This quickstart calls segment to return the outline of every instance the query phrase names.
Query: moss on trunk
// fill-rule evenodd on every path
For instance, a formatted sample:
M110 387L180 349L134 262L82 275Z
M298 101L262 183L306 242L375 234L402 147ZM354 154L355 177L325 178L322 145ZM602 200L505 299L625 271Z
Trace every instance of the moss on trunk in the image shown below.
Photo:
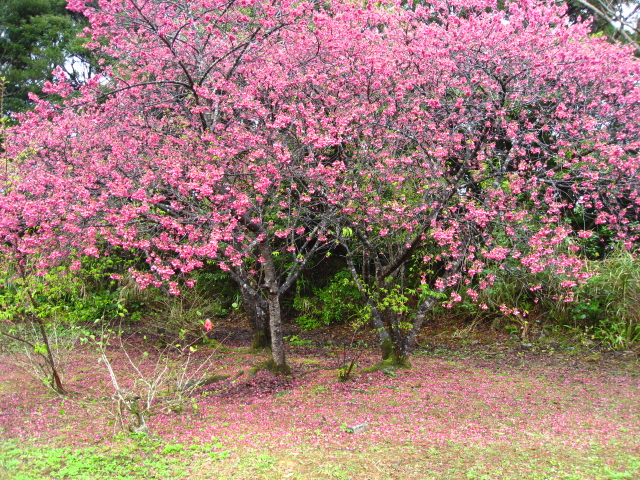
M276 375L291 375L291 368L287 365L277 365L273 358L257 365L252 368L250 372L251 376L255 376L258 371L265 370L270 372Z
M393 356L394 352L394 347L392 342L390 338L388 337L383 340L381 347L382 360L385 361L389 359Z
M253 338L251 346L251 352L259 352L270 349L270 338L266 333L257 331L259 332L254 332Z
M361 370L361 373L370 373L380 371L387 373L397 370L408 369L412 368L410 361L405 357L398 357L393 355L386 360L383 360L370 367Z

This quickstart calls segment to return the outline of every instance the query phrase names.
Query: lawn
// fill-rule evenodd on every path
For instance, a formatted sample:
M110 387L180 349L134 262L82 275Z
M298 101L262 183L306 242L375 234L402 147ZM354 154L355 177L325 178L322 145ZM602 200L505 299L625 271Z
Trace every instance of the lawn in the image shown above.
M513 343L447 348L424 344L412 359L413 369L363 372L378 360L376 350L347 351L347 357L359 355L354 377L340 383L337 371L346 353L333 345L289 345L288 348L292 377L278 377L262 370L253 375L250 369L265 359L238 343L216 350L205 346L190 356L189 369L212 374L230 374L230 378L196 389L178 405L175 392L156 393L148 420L150 435L130 434L119 421L110 378L94 347L77 348L67 357L65 377L71 395L64 397L48 392L39 382L15 366L14 356L0 355L0 479L137 479L192 478L241 479L626 479L640 478L640 399L637 355L573 353L540 346L525 350ZM165 386L180 378L185 356L157 348L143 338L131 337L124 346L140 373L135 372L120 345L113 345L105 351L122 387L144 396L148 389L143 383L165 371Z

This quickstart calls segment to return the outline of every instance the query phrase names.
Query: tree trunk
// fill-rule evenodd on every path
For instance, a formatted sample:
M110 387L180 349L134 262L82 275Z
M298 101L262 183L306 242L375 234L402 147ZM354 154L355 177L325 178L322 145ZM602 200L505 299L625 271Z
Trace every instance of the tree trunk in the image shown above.
M370 324L377 334L381 350L383 361L391 357L393 349L393 344L387 330L386 329L380 313L374 302L368 294L365 281L369 275L368 270L368 264L363 270L363 276L362 280L358 274L351 254L347 254L347 264L358 289L363 300L370 307ZM365 263L367 261L365 255Z
M45 326L43 322L40 318L35 317L35 320L39 327L40 331L47 353L48 362L50 367L52 376L51 381L51 388L56 392L60 394L65 394L67 393L62 383L61 379L59 375L57 366L54 358L46 331Z
M269 315L268 304L263 304L262 300L261 301L256 302L256 309L252 346L253 351L268 349L270 347L271 341L270 317Z
M65 394L67 393L62 383L49 341L44 322L39 318L35 312L37 311L37 303L28 287L27 289L27 294L34 311L32 321L36 322L39 328L41 336L47 352L47 359L51 372L52 377L50 385L54 391L60 394ZM27 276L22 268L20 271L22 278L26 280Z
M381 350L381 355L383 360L387 360L392 357L394 348L392 340L385 326L379 311L373 304L367 296L366 300L370 307L371 317L370 322L371 326L377 333L379 343Z
M410 354L415 348L417 339L417 335L424 323L427 314L435 305L438 301L438 298L434 296L430 296L420 304L414 320L412 322L412 329L407 332L406 341L405 341L408 354ZM445 289L438 290L439 293Z
M393 349L388 360L398 367L410 368L411 364L409 360L409 356L413 350L409 342L409 336L404 332L398 332L398 334L394 336Z
M252 350L257 351L266 349L270 347L271 341L268 310L268 303L258 295L249 291L249 289L244 288L241 283L240 288L244 309L247 315L253 335Z
M410 353L406 343L407 333L406 329L400 327L402 318L398 318L398 313L388 308L381 312L379 317L385 326L386 340L381 344L382 350L382 360L389 362L396 366L407 368L411 366L408 359Z
M394 316L391 322L387 322L391 332L391 339L393 346L394 361L409 366L408 358L415 348L417 341L417 336L423 325L429 311L435 306L443 292L445 291L445 287L440 287L435 289L419 306L415 316L411 322L411 329L407 330L400 328ZM462 253L453 263L442 278L446 283L449 278L461 269L463 262L466 257L466 252L472 237L466 237L463 243Z
M272 370L275 373L284 374L291 373L286 363L283 335L280 302L279 304L280 296L278 281L275 266L273 262L272 253L266 240L259 245L261 255L264 259L263 266L265 277L265 281L268 291L268 308L269 322L271 337L271 349L273 363Z
M279 296L277 293L273 294L270 292L268 301L269 307L269 315L271 335L271 343L272 357L274 364L274 373L289 373L290 370L286 364L284 344L280 309Z

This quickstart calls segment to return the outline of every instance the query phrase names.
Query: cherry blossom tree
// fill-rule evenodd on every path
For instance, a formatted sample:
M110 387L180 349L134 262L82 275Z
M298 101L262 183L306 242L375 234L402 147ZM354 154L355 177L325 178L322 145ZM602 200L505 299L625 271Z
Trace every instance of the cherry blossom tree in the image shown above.
M70 7L82 11L90 20L93 45L116 63L75 93L60 70L46 91L68 98L62 108L38 99L35 111L25 115L7 142L8 167L3 179L3 242L29 254L39 250L45 268L68 254L99 255L105 244L137 252L145 257L149 268L131 272L142 287L166 285L171 293L179 294L180 278L210 261L215 261L239 283L245 300L268 312L272 354L276 369L286 370L279 302L313 254L331 245L326 231L335 209L306 186L305 172L318 166L306 157L309 151L337 142L312 129L320 106L311 102L298 108L299 98L313 93L314 83L319 82L316 35L309 24L317 12L313 3L209 0L195 3L159 0L150 2L101 2L94 10L81 1L70 2ZM303 126L305 116L312 120Z
M559 251L573 237L590 235L588 226L576 233L566 218L571 211L618 230L621 240L630 245L637 239L639 105L638 64L629 50L589 36L587 27L565 23L560 7L538 2L447 1L438 0L408 9L400 2L267 2L260 0L201 0L193 3L170 0L104 0L97 3L72 0L70 6L90 18L90 45L109 56L112 65L75 93L61 71L46 90L67 98L61 107L36 99L37 105L7 137L0 211L0 240L23 255L39 251L42 270L64 257L105 253L105 244L135 251L146 259L147 268L131 271L141 286L164 285L174 294L192 283L188 274L212 261L231 274L260 319L268 319L274 365L286 372L279 301L314 255L340 241L346 249L351 270L387 350L399 361L405 361L429 310L445 295L454 302L462 285L472 298L494 281L486 270L496 264L531 272L549 269L565 277L567 289L583 279L579 257Z
M348 251L348 260L354 279L371 308L372 323L380 331L384 354L403 364L415 345L416 335L432 307L445 299L445 306L460 300L460 288L474 299L495 280L494 267L527 273L549 271L559 276L568 290L585 279L576 241L591 235L597 226L608 226L628 248L637 240L640 127L639 65L630 48L611 45L600 39L590 38L586 25L569 25L562 20L564 9L539 2L510 2L501 10L488 1L470 2L434 2L392 15L373 35L343 76L350 80L337 97L346 99L341 107L347 112L357 108L363 112L350 141L331 152L343 173L339 182L321 188L330 203L339 207L343 215L334 230ZM576 232L576 217L582 221ZM532 292L542 286L530 285Z

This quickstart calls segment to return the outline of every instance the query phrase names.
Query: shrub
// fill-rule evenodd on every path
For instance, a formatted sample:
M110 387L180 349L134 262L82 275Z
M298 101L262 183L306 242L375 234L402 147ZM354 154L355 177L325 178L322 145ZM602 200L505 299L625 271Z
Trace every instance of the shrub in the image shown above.
M300 314L295 320L302 329L309 330L329 325L344 323L360 313L363 306L360 294L347 269L343 269L331 276L324 286L312 287L313 296L302 296L305 284L299 280L296 297L293 302L293 306Z
M150 311L153 315L154 325L167 343L189 342L201 337L203 324L206 318L216 318L225 317L240 306L240 295L227 274L221 270L213 271L198 272L194 274L196 282L193 288L185 287L181 289L179 295L166 294L158 289L149 289L153 296Z
M604 260L590 262L589 267L594 273L590 280L580 289L578 296L572 307L572 313L577 316L581 321L592 325L594 336L608 346L614 349L624 349L635 343L640 342L640 259L635 255L627 251L615 251Z

